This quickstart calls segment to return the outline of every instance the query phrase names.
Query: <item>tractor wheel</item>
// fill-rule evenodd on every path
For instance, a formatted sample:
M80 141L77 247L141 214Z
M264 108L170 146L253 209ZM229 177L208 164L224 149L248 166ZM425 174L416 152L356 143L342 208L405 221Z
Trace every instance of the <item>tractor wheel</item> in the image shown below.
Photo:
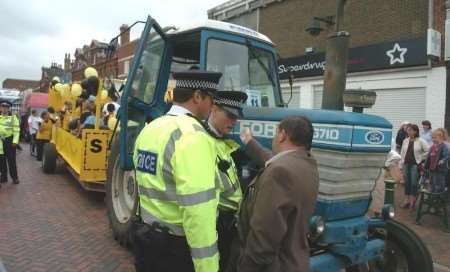
M130 246L131 239L130 238L131 218L136 213L137 205L137 185L135 179L135 171L123 171L119 164L119 142L117 136L112 144L108 160L108 166L106 186L106 200L107 212L110 224L113 231L114 237L122 246L126 247Z
M385 229L375 229L375 238L385 239L386 243L385 251L383 260L371 262L359 271L371 271L400 272L430 272L434 271L432 258L428 250L422 240L410 229L403 224L397 221L389 220Z
M43 172L48 174L53 173L55 172L57 159L57 155L56 146L52 143L45 143L45 144L43 148L42 165Z

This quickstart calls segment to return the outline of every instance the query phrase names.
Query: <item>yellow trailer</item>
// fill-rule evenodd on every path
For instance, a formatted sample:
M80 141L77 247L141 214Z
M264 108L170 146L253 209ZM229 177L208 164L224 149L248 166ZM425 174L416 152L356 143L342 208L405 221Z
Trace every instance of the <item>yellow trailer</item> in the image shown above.
M101 107L106 101L102 94L101 82L97 77L98 85L95 102L96 108L95 114L96 118L95 127L82 129L79 135L75 135L63 128L60 124L56 123L53 127L51 141L44 146L42 168L45 173L54 173L58 160L63 161L64 165L77 180L85 190L105 192L106 173L108 164L108 147L112 133L109 129L100 128ZM65 102L69 100L73 101L74 95L64 94L64 87L56 86L51 86L49 93L49 105L59 110Z

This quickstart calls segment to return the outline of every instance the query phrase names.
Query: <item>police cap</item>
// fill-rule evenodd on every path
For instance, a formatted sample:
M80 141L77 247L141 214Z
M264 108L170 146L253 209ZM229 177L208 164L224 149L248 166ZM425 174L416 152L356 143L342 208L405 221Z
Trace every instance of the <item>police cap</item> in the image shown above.
M181 88L180 89L198 90L205 91L211 93L215 93L218 88L219 81L223 73L201 70L186 70L188 71L172 72L173 78L176 80L175 89Z
M243 117L243 113L242 109L247 99L247 94L243 92L237 91L220 91L215 94L214 100L213 98L215 104L219 106L226 111L234 116L242 118Z
M3 107L11 107L12 105L12 103L6 100L1 100L0 102L0 106Z

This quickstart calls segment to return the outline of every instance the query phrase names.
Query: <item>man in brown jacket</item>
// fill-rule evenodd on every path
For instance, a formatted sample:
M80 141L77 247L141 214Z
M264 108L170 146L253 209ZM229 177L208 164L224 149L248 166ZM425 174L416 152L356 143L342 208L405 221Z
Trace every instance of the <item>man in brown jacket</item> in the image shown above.
M292 272L309 271L309 253L307 237L309 219L313 213L318 192L319 180L316 161L310 153L313 135L313 128L311 123L308 119L298 116L292 116L282 120L277 128L277 132L272 142L273 154L264 150L253 138L249 130L244 130L241 134L242 143L247 144L247 152L251 157L265 163L265 167L250 184L244 196L238 222L240 245L240 254L237 264L237 272Z

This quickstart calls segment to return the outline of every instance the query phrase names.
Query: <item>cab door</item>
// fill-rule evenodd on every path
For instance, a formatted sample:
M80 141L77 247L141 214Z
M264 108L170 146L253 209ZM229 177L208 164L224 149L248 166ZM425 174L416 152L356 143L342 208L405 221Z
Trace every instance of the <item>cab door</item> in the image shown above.
M163 98L167 85L170 66L170 58L168 41L166 36L160 26L153 18L149 16L141 36L137 50L134 56L131 68L124 91L121 98L120 119L120 164L124 170L131 170L133 166L132 163L132 157L135 141L138 134L145 125L147 121L151 120L163 114L166 108Z

